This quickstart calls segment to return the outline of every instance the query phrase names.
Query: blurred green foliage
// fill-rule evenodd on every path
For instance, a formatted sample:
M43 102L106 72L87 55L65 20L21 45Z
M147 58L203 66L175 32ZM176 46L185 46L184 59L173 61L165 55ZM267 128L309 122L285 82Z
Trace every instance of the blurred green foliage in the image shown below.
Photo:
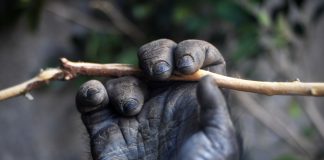
M315 128L312 126L308 126L304 128L303 128L301 133L302 133L303 136L309 139L310 139L315 136L316 132L317 134L316 128Z
M0 1L0 29L11 27L13 25L22 17L25 17L28 21L29 26L32 30L36 30L39 21L41 10L44 4L44 0L2 0L4 1Z
M302 111L300 106L298 102L294 99L293 99L290 104L288 114L289 112L290 117L297 119L298 118L302 115Z
M115 0L114 3L117 9L121 11L126 18L143 32L145 37L142 41L135 41L122 33L117 34L111 33L101 33L88 30L89 34L86 38L81 57L85 60L89 60L99 62L121 62L136 63L136 51L139 46L149 41L161 38L167 38L172 39L178 42L189 38L203 39L217 46L222 52L228 60L237 63L241 60L254 57L260 54L261 47L259 43L258 30L258 25L269 23L266 16L255 17L251 14L234 0L204 0L200 1L188 0L183 0L175 1L167 0L163 1L159 0L145 0L137 1ZM42 8L45 2L44 0L14 0L10 1L5 1L1 2L0 19L0 27L13 25L18 20L23 17L27 19L31 28L36 30ZM224 45L228 41L235 41L234 49ZM250 2L254 4L260 3L260 0L255 0ZM282 43L279 36L278 43ZM110 20L107 15L105 20Z
M216 1L212 0L194 1L193 0L187 1L161 1L157 0L153 1L146 0L140 1L120 1L115 1L119 10L121 10L125 16L141 30L145 33L145 39L141 42L134 42L127 36L107 34L97 33L93 33L88 37L85 55L85 59L100 62L121 62L136 63L136 51L139 46L149 41L161 38L167 38L172 39L178 42L183 40L192 38L197 39L203 39L217 46L229 61L233 61L236 63L241 60L248 58L252 58L256 56L260 53L260 47L257 28L259 24L257 20L234 1L230 0L220 0ZM236 43L235 49L228 49L224 45L228 41L232 41L233 38ZM225 52L229 50L229 53Z

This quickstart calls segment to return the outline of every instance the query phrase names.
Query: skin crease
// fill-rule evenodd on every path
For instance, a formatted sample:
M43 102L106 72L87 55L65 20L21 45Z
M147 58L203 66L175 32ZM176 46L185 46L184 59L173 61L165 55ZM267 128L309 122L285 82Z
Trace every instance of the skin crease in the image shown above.
M152 81L141 80L134 77L124 77L108 81L104 84L95 80L88 81L80 87L76 97L76 104L90 137L91 156L96 160L125 159L144 159L148 160L161 159L186 159L225 160L236 160L241 158L241 141L233 124L223 91L213 84L210 77L204 77L199 83L187 82L174 82L162 81L172 74L191 74L201 68L221 74L226 74L224 59L216 48L207 42L199 40L186 40L177 44L169 39L160 39L143 45L138 51L139 65Z

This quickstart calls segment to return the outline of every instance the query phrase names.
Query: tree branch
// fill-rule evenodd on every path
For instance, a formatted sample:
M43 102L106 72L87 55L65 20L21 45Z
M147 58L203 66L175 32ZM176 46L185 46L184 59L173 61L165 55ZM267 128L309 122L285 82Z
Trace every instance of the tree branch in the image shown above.
M14 97L23 94L27 93L32 90L39 87L44 84L46 84L53 80L71 80L79 75L112 77L131 76L137 76L144 77L140 69L127 64L101 64L82 62L72 62L64 58L61 58L61 68L52 68L42 71L35 77L27 81L12 87L0 91L0 101ZM191 75L173 75L167 80L186 81L199 81L203 77L208 75L214 78L215 82L219 87L242 91L270 95L293 95L316 96L324 96L324 83L303 83L299 81L289 82L267 82L247 80L229 77L203 70L198 70L197 72Z
M41 86L44 84L48 83L52 80L59 80L63 78L61 77L64 77L64 71L58 68L50 68L40 72L37 76L29 80L22 83L8 88L3 90L0 90L0 101L14 97L20 95L27 93L32 90Z

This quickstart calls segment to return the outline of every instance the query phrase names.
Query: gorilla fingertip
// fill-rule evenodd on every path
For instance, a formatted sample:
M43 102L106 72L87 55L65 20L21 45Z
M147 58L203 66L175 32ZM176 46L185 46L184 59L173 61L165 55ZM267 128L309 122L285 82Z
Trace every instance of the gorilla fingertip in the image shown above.
M171 67L167 62L163 61L160 61L155 64L154 65L152 69L154 78L159 79L164 79L168 78L171 74Z
M108 96L104 86L99 81L95 80L90 80L82 85L79 90L76 96L76 103L78 110L82 113L88 112L96 109L108 103Z
M127 100L123 103L122 108L123 112L122 114L126 116L131 116L135 115L139 113L141 109L141 104L140 106L139 102L135 99L132 98Z
M191 74L195 72L196 70L195 71L194 61L193 57L189 55L185 55L178 59L178 60L176 64L178 71L180 71L182 73L187 74Z

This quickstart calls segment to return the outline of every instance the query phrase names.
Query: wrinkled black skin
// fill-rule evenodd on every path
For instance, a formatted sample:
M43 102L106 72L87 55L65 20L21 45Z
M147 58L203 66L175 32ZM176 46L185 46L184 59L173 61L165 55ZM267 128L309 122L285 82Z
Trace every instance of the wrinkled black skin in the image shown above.
M160 159L178 159L235 160L240 158L241 152L241 146L227 106L226 99L220 89L214 85L210 77L204 77L199 83L187 82L173 82L163 81L173 74L191 74L201 68L225 75L225 61L217 49L209 43L198 40L187 40L177 44L169 39L161 39L146 44L139 49L138 55L140 66L152 81L146 81L131 77L124 77L108 81L105 86L98 81L92 80L82 85L76 96L77 107L90 136L91 144L91 151L93 159L107 160L112 159L145 159L149 160Z

